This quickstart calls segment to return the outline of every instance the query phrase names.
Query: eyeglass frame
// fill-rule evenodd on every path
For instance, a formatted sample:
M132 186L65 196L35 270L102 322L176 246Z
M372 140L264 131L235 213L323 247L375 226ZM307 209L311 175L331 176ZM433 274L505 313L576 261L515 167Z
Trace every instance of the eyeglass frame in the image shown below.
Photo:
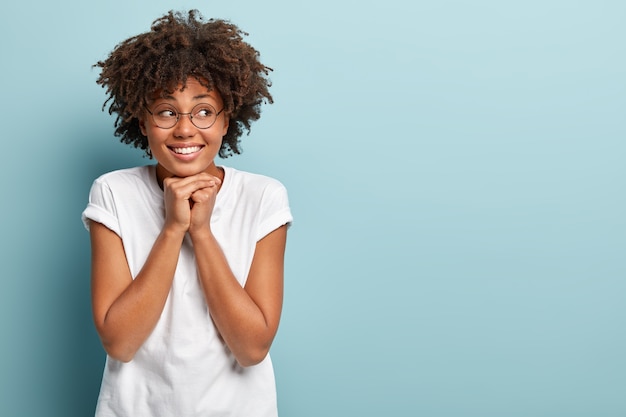
M225 107L215 113L215 119L209 126L205 127L200 127L196 125L193 119L193 110L197 107L203 105L209 106L214 109L216 107L208 103L198 103L193 107L191 112L181 112L177 110L174 106L166 103L162 103L156 106L157 107L163 105L171 107L171 109L175 111L176 115L176 121L172 126L168 127L163 127L159 126L156 120L153 112L149 109L147 105L144 105L146 111L150 114L153 121L156 127L163 129L171 129L175 127L180 120L181 116L185 115L189 116L190 121L193 125L195 127L199 129L204 130L211 128L216 122L218 117L225 109Z

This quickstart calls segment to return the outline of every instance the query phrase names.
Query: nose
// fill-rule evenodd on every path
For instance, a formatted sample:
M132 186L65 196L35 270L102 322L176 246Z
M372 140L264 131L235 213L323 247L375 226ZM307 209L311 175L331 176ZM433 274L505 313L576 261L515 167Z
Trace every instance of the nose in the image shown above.
M179 117L177 122L175 126L174 135L177 137L187 137L195 135L196 126L192 123L191 118L191 113L179 113Z

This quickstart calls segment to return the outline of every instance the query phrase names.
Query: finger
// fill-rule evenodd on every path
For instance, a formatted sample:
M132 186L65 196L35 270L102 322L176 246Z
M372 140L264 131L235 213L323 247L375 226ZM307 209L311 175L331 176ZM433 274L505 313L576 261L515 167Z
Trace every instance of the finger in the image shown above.
M192 194L190 200L191 200L197 203L203 203L209 201L214 200L217 194L217 187L207 187L209 188L204 188L193 193Z
M221 186L221 180L219 177L203 172L197 174L185 177L169 177L168 182L172 183L177 182L175 183L186 184L192 183L195 181L212 181Z
M171 193L175 199L182 200L188 200L191 198L192 194L200 190L210 190L215 189L217 192L218 184L215 180L193 179L195 180L176 181L164 183L166 192Z
M204 192L194 192L191 196L190 202L191 200L195 203L202 203L206 201L210 198L208 194Z
M197 177L202 180L211 180L215 182L217 184L221 184L221 180L219 177L215 176L212 175L205 172L201 172L203 173L196 174L195 176L189 177L187 178Z

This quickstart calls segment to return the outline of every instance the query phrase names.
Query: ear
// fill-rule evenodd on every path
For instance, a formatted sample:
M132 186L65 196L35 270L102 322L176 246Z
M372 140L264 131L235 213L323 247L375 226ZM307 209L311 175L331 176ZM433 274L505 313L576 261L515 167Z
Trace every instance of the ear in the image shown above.
M230 119L231 118L227 117L229 115L224 115L223 120L224 118L223 130L222 137L225 136L228 130Z
M147 137L146 129L145 126L145 122L143 118L141 118L137 120L139 120L139 124L140 130L143 135Z

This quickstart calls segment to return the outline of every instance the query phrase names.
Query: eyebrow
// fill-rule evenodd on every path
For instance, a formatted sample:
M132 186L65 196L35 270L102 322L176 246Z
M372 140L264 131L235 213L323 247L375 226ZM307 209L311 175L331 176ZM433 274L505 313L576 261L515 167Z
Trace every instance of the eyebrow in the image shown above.
M192 97L193 100L197 100L207 98L216 99L208 93L204 94L202 94ZM166 95L162 97L161 98L169 100L175 100L174 96L170 95Z

